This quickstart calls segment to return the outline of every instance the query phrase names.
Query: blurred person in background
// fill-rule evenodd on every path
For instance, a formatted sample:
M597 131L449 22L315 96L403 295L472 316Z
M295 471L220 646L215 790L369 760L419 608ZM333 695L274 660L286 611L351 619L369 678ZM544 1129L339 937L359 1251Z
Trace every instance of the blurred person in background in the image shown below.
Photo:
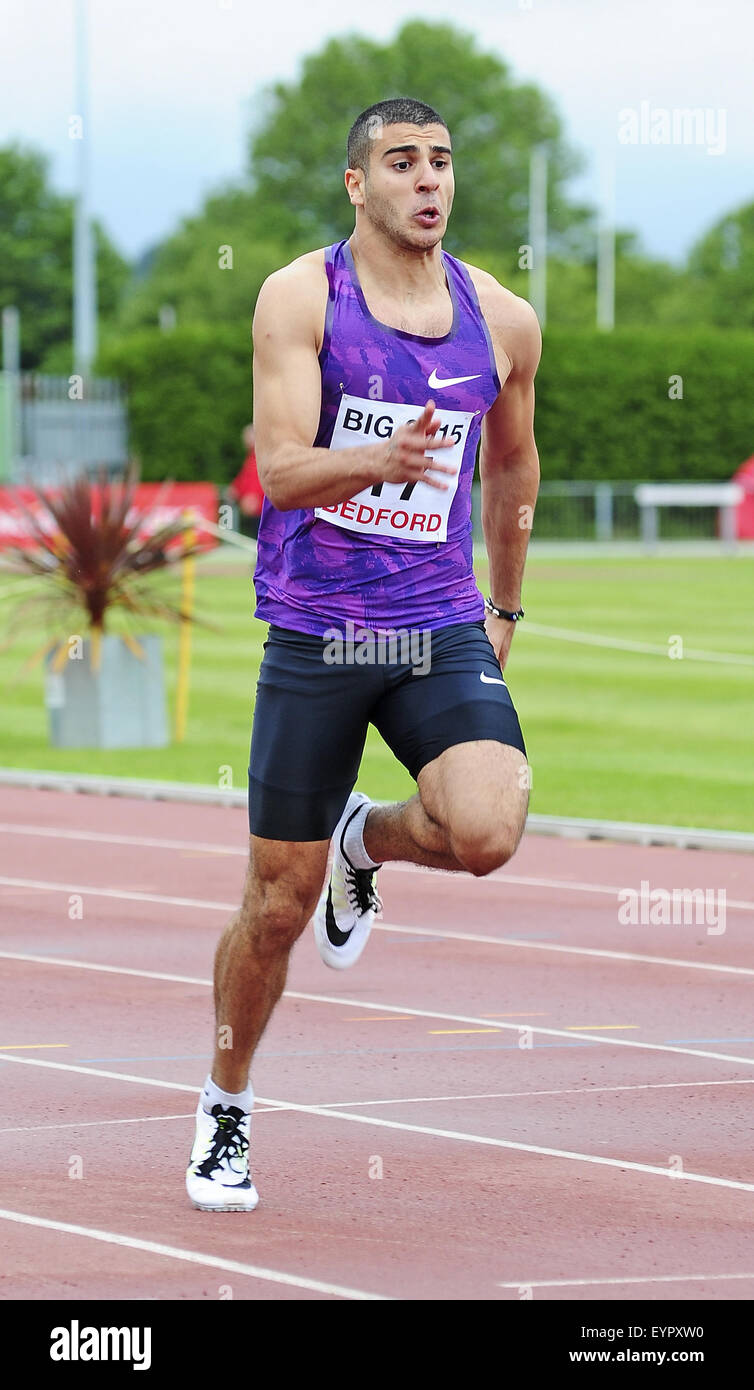
M258 531L264 497L258 474L255 449L255 431L253 423L249 423L242 431L242 439L246 453L241 470L227 488L227 497L238 506L240 514L240 531L256 539Z

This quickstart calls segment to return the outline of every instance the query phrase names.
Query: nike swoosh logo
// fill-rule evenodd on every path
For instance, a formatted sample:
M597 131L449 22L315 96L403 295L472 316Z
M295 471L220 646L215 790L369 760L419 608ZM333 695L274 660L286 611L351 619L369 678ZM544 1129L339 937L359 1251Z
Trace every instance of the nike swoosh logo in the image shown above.
M331 944L336 947L342 947L349 939L353 928L346 932L342 932L338 927L335 918L332 901L332 895L331 888L329 888L326 906L326 934Z
M479 378L483 374L476 374L469 376L463 376L455 378L441 379L437 378L437 370L435 367L428 379L428 385L432 388L436 389L455 385Z
M502 679L492 678L488 676L483 672L480 675L480 679L483 683L492 684L499 684L505 686L506 682Z

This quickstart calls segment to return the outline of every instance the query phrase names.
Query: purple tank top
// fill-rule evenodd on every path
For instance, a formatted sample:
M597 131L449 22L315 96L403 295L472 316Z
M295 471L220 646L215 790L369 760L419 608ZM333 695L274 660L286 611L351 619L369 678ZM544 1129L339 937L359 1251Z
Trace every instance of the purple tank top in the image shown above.
M367 488L348 501L332 506L280 511L265 499L259 530L255 586L257 597L256 616L276 625L320 636L330 627L342 628L347 619L378 632L398 628L434 629L484 617L483 599L474 580L472 558L471 489L482 418L501 390L489 333L474 286L464 266L445 251L442 255L454 310L452 328L444 337L424 337L385 326L372 316L365 301L347 241L326 248L325 261L329 290L324 337L319 359L322 375L322 407L314 447L337 449L378 442L419 413L429 399L434 399L446 434L457 446L438 452L439 459L461 466L446 493L425 484L382 483Z

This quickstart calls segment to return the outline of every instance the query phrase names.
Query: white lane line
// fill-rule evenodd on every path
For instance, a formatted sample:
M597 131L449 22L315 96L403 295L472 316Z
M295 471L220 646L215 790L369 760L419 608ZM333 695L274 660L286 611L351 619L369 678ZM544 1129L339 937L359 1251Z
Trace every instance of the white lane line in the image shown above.
M668 647L661 645L614 637L577 630L559 628L535 623L530 623L529 634L573 643L636 653L656 655L668 660ZM736 666L754 666L754 657L746 654L683 647L683 658L713 663Z
M544 1288L615 1285L655 1283L697 1282L737 1280L754 1280L754 1274L744 1273L705 1275L701 1274L687 1275L647 1276L613 1278L540 1281L522 1280L501 1282L497 1286L501 1288Z
M570 946L549 942L535 941L516 936L502 938L492 937L479 933L457 932L447 929L412 927L376 922L372 929L400 934L424 936L436 939L450 939L525 950L531 949L556 953L677 967L750 976L754 976L754 967L734 966L709 962L702 962L643 953L615 951L601 948Z
M476 878L465 872L454 873L402 861L387 861L381 871L440 876L444 885L461 884L467 892L471 882L480 885L508 883L517 886L609 895L614 897L631 884L608 885L585 881L555 879L512 874L505 869L497 870L481 878ZM248 848L244 846L228 846L211 842L167 839L89 831L71 830L0 822L0 832L14 833L120 845L142 848L150 848L244 857L248 857ZM726 899L726 908L754 912L754 900ZM238 904L223 905L223 910L235 910ZM76 887L68 891L85 891Z
M30 1132L89 1127L98 1127L107 1125L130 1124L140 1124L152 1122L159 1122L179 1119L183 1120L195 1118L195 1110L186 1114L174 1115L145 1116L141 1117L121 1119L99 1120L86 1122L80 1121L31 1126L0 1127L0 1134L24 1132Z
M115 1233L34 1216L6 1209L0 1209L0 1219L82 1237L204 1267L214 1268L260 1280L326 1294L350 1300L371 1300L390 1301L390 1296L375 1294L301 1276L286 1275L282 1272L181 1248Z
M683 1055L732 1062L754 1067L754 1057L724 1054L697 1049L630 1039L619 1038L614 1035L580 1033L578 1038L612 1047L622 1047L660 1052L678 1053ZM410 1007L391 1006L380 1001L380 1008L382 1012L407 1014L417 1018L440 1019L446 1021L488 1026L483 1019L476 1016L459 1015ZM320 1003L336 1004L351 1007L370 1007L366 1001L342 996L330 996L299 991L285 991L285 997ZM537 1024L529 1025L509 1023L500 1020L495 1031L510 1031L520 1035L523 1029L542 1036L564 1038L574 1042L574 1035L566 1030L549 1028Z
M66 1064L47 1062L39 1062L45 1069L59 1069L83 1075L91 1075L107 1079L124 1081L194 1094L197 1099L201 1090L201 1085L188 1085L176 1082L166 1082L156 1079L133 1074L71 1064ZM7 1053L0 1053L0 1061L15 1062L22 1064L27 1064L32 1060Z
M193 1085L171 1081L166 1081L137 1074L127 1073L73 1064L50 1063L41 1061L37 1064L47 1069L58 1069L82 1075L88 1075L111 1080L116 1080L192 1094L198 1099L201 1089L201 1084ZM303 1107L274 1100L268 1101L261 1097L255 1097L254 1115L266 1113L265 1106L275 1111L290 1109L296 1110ZM6 1053L0 1053L0 1061L25 1063L31 1060ZM193 1110L191 1118L196 1116Z
M120 888L107 888L0 876L0 884L7 887L28 888L44 891L71 893L120 900L137 901L170 906L199 908L227 912L236 912L239 904L157 894Z
M728 1080L666 1083L644 1083L633 1085L605 1087L587 1087L500 1093L459 1094L439 1096L403 1097L371 1100L320 1103L321 1109L342 1109L391 1105L429 1103L435 1102L519 1098L523 1099L574 1094L584 1095L656 1089L681 1089L754 1084L754 1077ZM196 1111L183 1114L148 1116L120 1119L69 1122L31 1126L0 1127L0 1134L118 1125L193 1119ZM255 1102L254 1118L266 1113L278 1113L283 1107L276 1105L262 1106Z
M10 959L49 966L89 970L195 985L212 988L212 981L206 978L190 977L164 972L154 972L136 968L114 967L97 963L74 961L68 959L0 951L0 958ZM625 1047L730 1062L746 1066L754 1066L754 1056L721 1053L675 1045L621 1038L614 1035L579 1033L578 1038L608 1046ZM479 1017L453 1014L431 1010L424 1010L409 1006L393 1006L380 1002L381 1012L420 1018L469 1024L489 1030L489 1021ZM368 1001L342 996L332 996L285 989L282 998L366 1009L375 1006ZM566 1029L555 1029L536 1024L529 1025L510 1023L500 1019L494 1031L511 1031L520 1036L522 1029L526 1028L534 1034L563 1038L574 1044L574 1034ZM25 1060L2 1053L3 1060Z
M472 942L523 950L537 950L563 954L676 967L754 977L754 968L693 961L638 953L613 951L601 948L569 946L514 937L498 938L476 933L461 932L435 928L408 927L376 922L371 930L384 931L396 934Z
M585 1095L655 1089L681 1089L754 1084L754 1077L728 1080L666 1083L645 1083L621 1086L568 1088L500 1093L459 1094L438 1096L404 1097L344 1102L320 1102L320 1109L337 1109L437 1102L519 1098L523 1099L574 1094ZM147 1116L119 1119L68 1122L33 1126L12 1126L0 1127L0 1134L94 1127L194 1119L196 1111L180 1114ZM277 1113L285 1107L275 1104L262 1106L255 1102L254 1118L267 1113Z
M193 1085L171 1081L167 1081L135 1074L72 1064L49 1063L41 1061L37 1064L45 1068L63 1070L77 1074L94 1076L110 1080L115 1080L192 1094L198 1099L201 1089L201 1084ZM267 1113L266 1107L273 1111L305 1109L292 1103L270 1100L257 1096L255 1100L254 1115ZM6 1053L0 1053L0 1061L25 1063L31 1060ZM194 1117L196 1112L192 1110L190 1118Z
M754 977L754 968L688 960L640 953L612 951L600 948L569 946L514 937L497 938L478 933L460 932L439 928L410 927L380 922L374 924L373 930L405 935L462 941L522 950L538 950L564 954L638 962ZM124 901L129 900L168 906L234 913L238 910L238 903L178 897L123 889L108 889L75 884L65 884L34 880L14 879L0 876L0 884L25 890L37 890L79 894ZM748 908L746 903L726 902L726 907Z
M608 895L615 898L620 893L624 893L631 883L625 883L619 886L593 883L585 881L565 880L516 875L504 869L474 880L477 884L512 884L516 886ZM469 876L403 862L392 861L384 864L382 872L387 869L402 873L429 875L436 876L441 872L445 883L462 882L467 889ZM754 900L728 899L726 894L726 906L749 912L754 911ZM633 876L631 882L635 882Z
M194 977L165 972L161 972L132 967L121 967L100 963L81 961L51 956L12 952L0 950L0 958L15 960L30 963L85 970L186 984L211 987L212 981L205 977Z
M663 1083L642 1083L630 1085L595 1087L582 1087L500 1093L483 1093L392 1098L367 1101L333 1102L323 1103L321 1109L389 1105L429 1103L435 1102L519 1098L533 1098L574 1094L588 1096L594 1094L640 1091L654 1089L682 1089L713 1086L732 1086L754 1084L754 1077L728 1080Z
M140 1124L165 1121L195 1119L196 1110L185 1114L154 1116L104 1120L67 1122L63 1123L32 1126L17 1126L0 1128L0 1134L68 1129L78 1129L88 1127L99 1127L111 1125ZM278 1107L263 1108L255 1106L254 1112L255 1118L260 1114L269 1113L276 1113Z
M685 1171L680 1172L660 1166L531 1144L468 1133L350 1113L321 1106L305 1105L259 1096L258 1100L261 1105L292 1112L393 1130L548 1157L571 1160L659 1176L671 1180L692 1182L730 1189L750 1191L754 1192L754 1182L750 1183ZM78 1067L72 1064L45 1062L40 1060L0 1054L0 1060L6 1060L25 1065L70 1071L182 1091L193 1090L196 1095L199 1089L180 1084L132 1075Z
M248 846L230 845L199 841L191 841L72 829L0 822L0 833L27 835L134 847L197 852L227 856L248 857Z
M462 1132L381 1119L371 1116L351 1114L322 1107L293 1105L289 1102L280 1102L287 1108L301 1113L328 1117L401 1131L549 1157L589 1163L660 1176L672 1180L683 1180L732 1189L754 1192L754 1182L745 1182L689 1172L679 1172L660 1166L537 1145L528 1144ZM278 1103L265 1097L265 1103L271 1105Z

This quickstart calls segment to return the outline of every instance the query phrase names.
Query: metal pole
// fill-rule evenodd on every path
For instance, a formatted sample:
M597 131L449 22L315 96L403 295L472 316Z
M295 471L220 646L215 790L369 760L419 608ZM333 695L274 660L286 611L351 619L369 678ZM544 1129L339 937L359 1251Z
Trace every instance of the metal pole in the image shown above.
M653 548L657 545L659 531L658 524L658 509L656 504L644 504L641 508L641 525L642 541L647 548Z
M14 306L5 306L2 311L2 368L4 372L17 373L20 369L20 317L19 310Z
M604 153L602 160L602 194L600 205L597 238L597 325L600 329L613 330L615 322L615 164L614 153Z
M610 483L597 483L595 491L595 515L596 539L600 541L611 541L613 537L613 489Z
M0 480L11 480L14 474L16 454L20 453L20 315L16 306L5 306L2 311L2 373L0 377Z
M719 521L720 536L725 545L726 549L735 549L737 542L737 503L720 507Z
M95 248L90 215L90 130L88 101L87 0L75 0L76 99L77 113L81 121L81 128L78 132L77 173L77 190L75 202L73 261L73 342L74 371L86 378L97 352L97 308L96 299Z
M529 205L529 242L532 249L531 300L542 328L546 323L547 229L547 152L545 146L537 146L530 153Z
M193 554L187 554L181 561L182 571L181 618L179 636L179 644L175 722L175 739L179 744L185 740L188 712L190 679L191 633L194 605L195 575L196 561ZM198 534L196 528L190 527L184 533L183 541L185 550L190 550L195 546ZM185 519L190 521L190 516L186 513Z

